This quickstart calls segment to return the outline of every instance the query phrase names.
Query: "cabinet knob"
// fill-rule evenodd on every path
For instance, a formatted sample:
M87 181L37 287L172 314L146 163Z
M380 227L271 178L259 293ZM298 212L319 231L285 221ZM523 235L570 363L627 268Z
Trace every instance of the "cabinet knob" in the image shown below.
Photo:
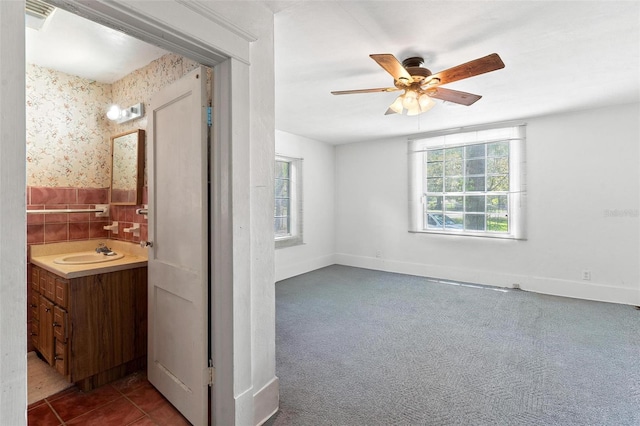
M33 332L31 332L30 335L33 336L37 336L37 333Z
M52 310L49 308L45 308L45 312L49 312Z
M38 306L35 304L30 304L31 309L32 308L36 308Z
M63 357L62 357L58 355L56 355L55 357L54 355L54 360L63 360Z
M61 324L57 323L58 322L53 322L53 327L61 327Z

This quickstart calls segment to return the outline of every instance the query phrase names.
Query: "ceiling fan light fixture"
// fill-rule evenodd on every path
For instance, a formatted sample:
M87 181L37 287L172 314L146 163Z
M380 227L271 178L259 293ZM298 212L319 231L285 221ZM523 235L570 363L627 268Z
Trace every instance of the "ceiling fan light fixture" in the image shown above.
M421 112L426 112L428 111L435 106L435 101L425 93L424 93L419 96L418 101L419 107Z
M413 116L421 114L422 112L418 103L416 103L412 108L408 109L406 115L409 116Z
M417 100L418 96L416 92L412 90L407 89L404 94L403 97L402 104L405 109L410 110L414 108L414 107L418 105L418 101Z
M403 110L403 96L405 95L399 95L395 100L389 107L389 109L395 112L395 113L402 114Z

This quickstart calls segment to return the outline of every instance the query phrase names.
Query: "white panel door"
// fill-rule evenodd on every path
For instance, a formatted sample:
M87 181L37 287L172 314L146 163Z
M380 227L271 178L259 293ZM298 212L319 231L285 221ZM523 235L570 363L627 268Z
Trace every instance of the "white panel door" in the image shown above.
M206 74L204 68L200 67L153 96L149 110L149 138L147 142L149 205L149 237L148 288L149 292L148 379L193 425L207 425L208 382L208 239L206 85Z

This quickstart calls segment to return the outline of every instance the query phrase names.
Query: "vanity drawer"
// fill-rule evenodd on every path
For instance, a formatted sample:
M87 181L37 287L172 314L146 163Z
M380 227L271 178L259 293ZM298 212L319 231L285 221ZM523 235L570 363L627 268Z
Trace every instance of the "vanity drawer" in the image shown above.
M39 294L34 292L33 291L30 297L30 306L31 316L32 320L38 320L39 318Z
M43 270L40 270L39 275L39 290L38 292L44 296L46 296L47 276L47 272Z
M65 279L56 277L55 280L55 300L54 300L56 304L61 306L64 308L68 308L69 281Z
M44 270L40 270L39 275L39 293L44 296L48 299L52 301L54 300L55 290L55 276L52 274Z
M49 300L54 301L55 295L55 290L56 282L55 284L56 279L54 275L50 273L47 273L46 291L45 295Z
M56 340L55 348L54 365L56 370L61 374L65 376L68 375L68 345L65 343Z
M62 342L66 343L67 339L67 312L59 307L54 305L53 320L53 324L54 336L57 342Z
M39 287L40 285L40 269L32 264L31 288L34 292L39 293L40 291Z

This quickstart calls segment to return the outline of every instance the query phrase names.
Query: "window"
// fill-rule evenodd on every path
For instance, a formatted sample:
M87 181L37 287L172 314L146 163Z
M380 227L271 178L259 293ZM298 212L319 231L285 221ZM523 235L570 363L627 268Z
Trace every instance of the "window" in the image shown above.
M522 239L524 234L524 126L486 129L456 133L444 132L410 141L409 146L411 170L411 231Z
M302 244L302 159L278 156L275 161L275 193L274 216L274 231L276 244L276 248L285 247Z

